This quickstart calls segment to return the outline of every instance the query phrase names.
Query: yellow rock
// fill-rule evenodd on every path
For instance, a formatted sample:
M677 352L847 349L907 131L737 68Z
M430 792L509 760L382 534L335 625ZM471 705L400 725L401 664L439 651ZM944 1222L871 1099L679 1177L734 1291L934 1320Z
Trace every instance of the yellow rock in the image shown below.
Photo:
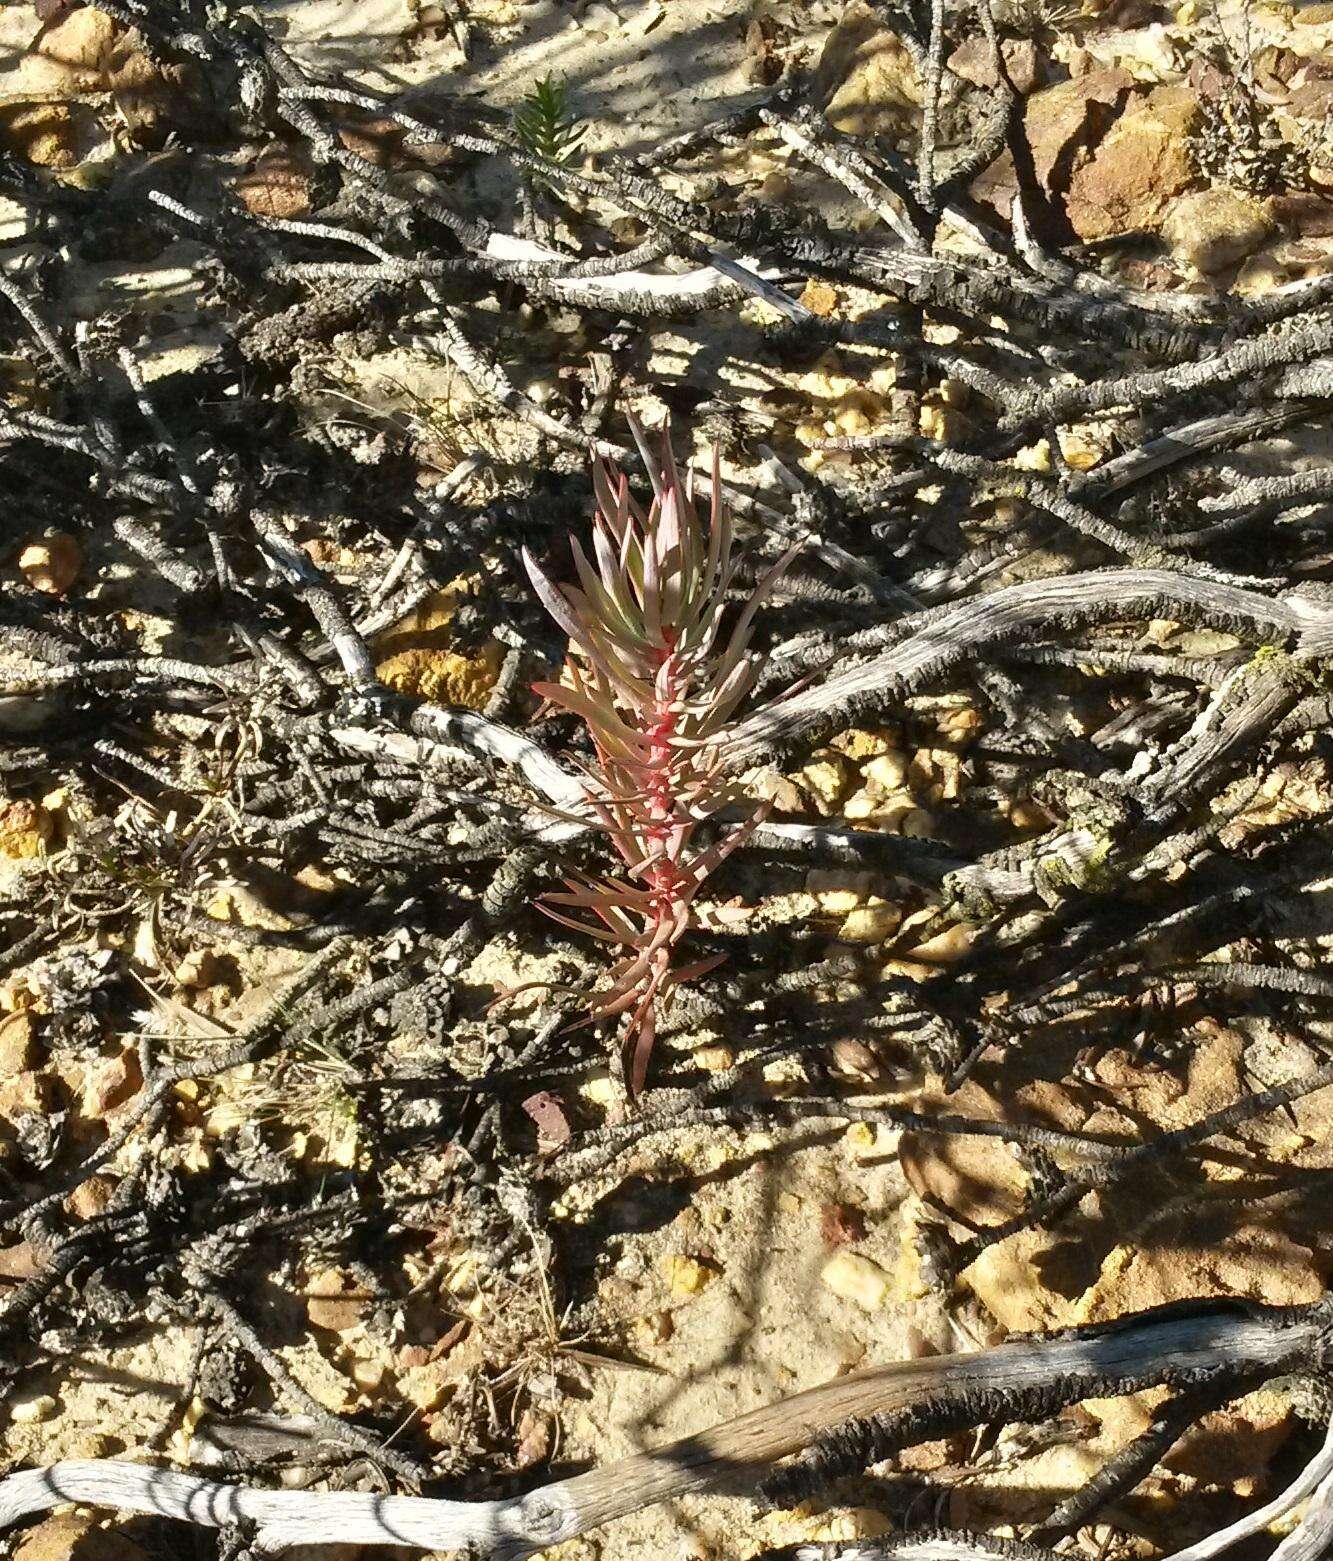
M903 790L907 780L909 762L906 755L897 751L886 750L864 766L863 775L869 787L883 797Z
M838 304L838 296L835 288L822 279L810 278L806 283L798 301L814 314L822 318L826 318L834 313Z
M400 1371L397 1380L397 1387L405 1400L419 1410L428 1413L438 1409L443 1403L452 1380L452 1375L444 1360L438 1360Z
M1108 443L1085 425L1074 425L1068 428L1058 430L1057 435L1064 460L1073 470L1086 471L1094 467L1108 454Z
M1245 261L1236 279L1233 290L1242 296L1259 297L1271 292L1286 281L1286 270L1276 258L1270 255L1258 254Z
M1261 244L1274 225L1268 206L1242 191L1216 186L1182 195L1171 207L1162 225L1162 234L1176 258L1191 265L1199 272L1210 273L1224 269L1247 256Z
M347 1332L356 1327L366 1316L369 1300L341 1269L329 1268L312 1274L306 1287L306 1309L310 1323L317 1328L339 1333Z
M869 434L873 426L871 419L862 408L854 402L844 402L833 420L840 434L854 437Z
M1031 445L1020 448L1014 456L1013 464L1018 470L1031 471L1041 473L1050 473L1053 469L1053 463L1050 442L1044 438Z
M848 915L839 932L839 937L845 941L870 944L884 941L896 931L902 919L902 912L897 905L879 900L854 910Z
M204 912L213 919L263 930L284 931L292 929L292 922L288 917L264 904L254 892L241 884L226 887L207 904Z
M845 366L835 352L829 350L819 358L814 367L799 376L796 385L818 405L829 406L840 402L849 395L858 395L862 392L858 379L847 372Z
M922 748L915 753L908 770L909 783L912 790L933 802L956 799L960 795L963 779L962 765L958 755L949 748Z
M0 108L0 145L37 166L55 169L71 169L78 161L76 126L69 107L62 103L26 103Z
M760 798L768 798L781 813L801 813L805 799L793 782L771 767L763 767L746 773L740 779L748 794Z
M711 1073L723 1072L735 1065L735 1054L732 1048L723 1044L716 1044L698 1047L693 1054L694 1063L704 1071Z
M874 1260L843 1248L828 1258L821 1271L821 1281L826 1288L842 1299L849 1300L869 1312L883 1308L890 1289L889 1275Z
M0 1023L0 1074L9 1075L25 1072L37 1065L38 1059L35 1030L32 1018L25 1010L8 1014Z
M937 723L941 738L957 747L965 746L975 740L984 726L984 720L980 712L973 706L961 706L941 713Z
M20 573L30 586L44 594L58 596L64 596L75 582L82 566L82 553L78 541L68 533L50 529L40 538L25 545L19 554L18 567Z
M1011 805L1008 817L1017 829L1045 829L1051 826L1051 815L1038 803L1030 799L1020 799Z
M368 1395L376 1393L384 1383L386 1372L385 1364L379 1360L364 1358L356 1358L351 1367L351 1375L358 1388Z
M818 892L815 897L823 911L833 915L846 915L860 905L864 896L853 889L842 888Z
M950 963L963 957L970 949L975 930L968 924L959 922L907 952L909 958L931 964L941 964Z
M468 1252L463 1254L451 1267L445 1276L445 1285L454 1295L474 1291L481 1268L480 1260L475 1253Z
M180 1147L179 1156L181 1167L192 1174L202 1174L212 1167L212 1155L200 1131L194 1130Z
M580 1088L580 1092L590 1103L605 1108L622 1099L620 1088L608 1073L601 1072L591 1075Z
M919 416L919 426L922 436L944 444L954 444L960 442L967 430L967 420L957 408L939 403L928 398L923 400Z
M187 988L203 988L214 984L220 977L218 961L211 949L194 949L177 964L172 974L177 985Z
M847 765L841 754L832 749L823 749L794 777L799 785L810 795L825 814L833 810L844 793L847 783Z
M686 1296L698 1294L716 1277L713 1271L695 1258L671 1253L662 1260L661 1269L671 1293L678 1296Z
M503 649L495 640L468 654L454 648L448 627L468 583L456 582L426 599L407 619L376 639L376 674L388 686L401 693L418 696L430 702L474 709L482 707L494 686L503 660Z
M843 804L842 814L845 819L854 822L876 818L883 804L881 799L868 790L864 789L855 793Z
M376 671L382 682L399 692L418 696L432 703L475 709L482 708L495 684L503 657L500 646L492 641L478 655L471 657L454 652L421 650L401 651L377 664Z
M915 801L910 792L903 791L889 797L879 799L870 819L876 827L886 833L915 837L928 837L933 829L933 817L915 805Z
M883 731L853 729L840 734L831 741L830 745L856 763L892 752L895 745L890 734Z
M810 869L805 876L804 887L806 893L818 897L825 895L833 891L852 891L856 897L849 903L842 906L846 910L868 898L872 892L876 881L876 875L868 871L850 871L846 869L835 868L831 869ZM836 909L833 904L824 904L825 909Z
M31 859L43 856L52 833L51 816L38 805L28 800L16 800L0 803L0 855L13 859Z
M641 1344L652 1345L666 1343L672 1338L674 1331L674 1322L669 1311L658 1311L635 1318L633 1329L637 1341Z
M877 17L865 0L852 0L828 35L815 74L813 89L817 101L835 128L850 135L901 135L913 125L922 94L913 60L895 33Z
M863 1042L852 1037L839 1037L830 1046L830 1055L834 1071L840 1075L867 1080L876 1078L883 1072L880 1060L873 1050Z
M39 1395L34 1397L12 1403L9 1408L9 1416L11 1423L17 1425L38 1423L54 1417L59 1407L56 1399L49 1395Z
M828 1515L810 1530L809 1540L819 1543L841 1543L882 1536L892 1531L892 1522L882 1513L867 1507L858 1507Z

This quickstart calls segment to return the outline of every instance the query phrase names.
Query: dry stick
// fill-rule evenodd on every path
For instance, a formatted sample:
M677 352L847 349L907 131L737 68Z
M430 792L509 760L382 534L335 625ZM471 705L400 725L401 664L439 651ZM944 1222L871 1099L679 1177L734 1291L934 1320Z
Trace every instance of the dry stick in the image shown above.
M813 114L795 111L789 119L771 111L762 111L760 117L793 149L840 183L886 223L911 250L924 250L924 240L907 215L900 211L891 194L865 162L855 152L840 145L830 146L822 138L828 134L825 126L817 126Z
M378 681L369 649L344 608L318 568L281 529L276 518L257 511L251 518L265 552L304 599L338 658L353 689L362 692L375 687Z
M439 340L433 343L465 376L476 392L535 426L550 437L571 448L586 450L590 442L583 432L553 417L515 387L499 363L486 357L465 335L459 322L462 311L448 303L434 286L428 283L422 286L438 307ZM626 448L604 440L594 440L591 447L604 458L627 458L630 452Z
M763 1553L756 1561L1064 1561L1059 1553L1036 1545L984 1533L941 1529L912 1532L870 1541L839 1542L835 1541L801 1544Z
M497 156L593 197L613 196L660 231L677 239L682 251L695 255L706 253L711 264L681 278L632 271L616 277L614 266L592 262L588 278L563 275L543 278L540 269L555 264L563 269L568 257L462 219L425 187L416 187L420 205L456 232L473 251L494 259L515 259L533 265L533 290L592 306L656 313L679 302L707 307L737 300L737 290L764 298L793 321L810 322L811 313L772 284L753 262L729 256L714 246L701 245L691 237L700 214L627 168L595 176L554 164L496 136L455 132L447 135L384 100L349 90L304 82L295 64L271 39L264 42L267 66L283 84L278 94L279 112L308 139L321 159L335 162L351 177L406 208L411 204L394 195L388 173L343 145L305 106L311 102L338 102L389 118L409 131L410 142L449 145Z
M1164 614L1247 628L1275 641L1297 637L1299 655L1321 655L1333 650L1333 608L1297 593L1274 599L1236 587L1185 577L1168 570L1105 570L1027 582L910 618L893 627L905 637L887 651L739 724L728 767L745 769L773 746L837 725L862 706L882 708L983 647L1017 638L1034 625L1063 620L1082 623ZM391 756L402 764L428 766L455 748L515 765L537 792L577 818L585 805L582 784L529 738L474 713L421 705L410 718L413 735L351 727L335 728L331 735L343 746L364 755ZM542 830L551 839L580 832L584 826L574 820Z
M929 41L925 62L921 126L918 151L916 194L922 206L933 214L938 211L939 203L935 163L936 159L941 83L944 70L944 0L931 0Z
M1013 408L1002 421L1002 427L1018 427L1036 418L1060 422L1121 406L1139 406L1197 390L1219 390L1242 379L1252 379L1298 363L1309 368L1333 350L1333 320L1314 320L1290 329L1243 342L1195 362L1074 386L1058 386L1035 392L1011 385L1007 404Z
M253 1060L265 1046L281 1034L287 1022L289 1007L307 994L348 951L351 940L337 936L305 964L242 1033L236 1036L222 1054L162 1065L146 1076L137 1100L129 1106L115 1132L45 1194L34 1201L13 1201L0 1206L0 1226L20 1215L28 1217L55 1204L116 1157L122 1147L166 1099L176 1083L221 1073ZM0 1311L0 1330L13 1307L12 1302Z
M1260 583L1254 577L1238 576L1194 560L1173 559L1171 551L1159 541L1147 541L1128 532L1073 501L1053 483L1030 475L1016 473L999 464L942 445L933 447L923 444L916 451L925 459L950 474L1009 485L1033 505L1130 560L1148 567L1173 561L1179 571L1226 584L1248 586Z
M1275 405L1247 408L1194 420L1148 441L1073 479L1068 486L1069 496L1081 500L1105 497L1132 485L1150 475L1219 446L1242 443L1262 433L1275 431L1319 410L1321 403L1293 401Z
M1311 1497L1306 1513L1295 1530L1285 1538L1272 1553L1269 1561L1324 1561L1333 1545L1333 1473L1326 1474Z
M1097 623L1146 616L1172 616L1262 636L1272 642L1295 641L1295 653L1306 658L1333 652L1333 607L1295 591L1273 599L1250 590L1159 569L1109 569L1026 582L923 614L893 626L904 638L880 654L739 723L730 748L728 767L744 769L780 745L794 744L874 714L985 647L1020 638L1036 625Z
M1159 1408L1148 1428L1113 1455L1080 1489L1064 1500L1036 1529L1035 1533L1053 1541L1087 1524L1100 1510L1137 1485L1170 1448L1209 1411L1226 1401L1223 1393L1182 1393Z
M1321 1450L1290 1486L1257 1511L1198 1542L1172 1554L1166 1561L1205 1561L1245 1539L1264 1532L1275 1521L1283 1517L1333 1476L1333 1423L1331 1421Z
M1199 508L1205 511L1236 511L1253 507L1265 510L1271 508L1284 509L1307 505L1333 497L1333 467L1325 467L1278 477L1248 479L1236 484L1224 493L1199 499Z
M202 1311L218 1319L226 1333L237 1341L268 1376L279 1394L301 1413L315 1422L326 1437L363 1453L412 1480L428 1478L431 1472L429 1465L416 1458L385 1445L383 1438L330 1412L298 1379L285 1360L266 1344L230 1298L220 1291L215 1277L195 1271L194 1279L203 1286Z
M543 1487L524 1496L483 1502L343 1493L257 1490L117 1461L72 1460L0 1480L0 1528L68 1501L165 1516L205 1526L254 1525L256 1553L271 1554L299 1544L362 1543L435 1550L472 1547L483 1554L514 1561L653 1504L725 1485L741 1488L824 1433L850 1420L893 1411L918 1411L963 1427L1003 1417L1005 1399L1043 1393L1065 1404L1159 1385L1227 1379L1249 1382L1323 1366L1333 1348L1333 1308L1325 1301L1294 1310L1215 1302L1162 1308L1106 1325L1014 1339L993 1350L890 1364L839 1378L674 1443ZM1193 1547L1180 1561L1203 1561L1214 1552ZM1310 1488L1328 1471L1321 1466Z
M1231 1105L1127 1150L1117 1161L1090 1164L1049 1195L1035 1200L1020 1214L997 1225L987 1227L956 1247L951 1256L957 1273L962 1273L987 1249L1040 1222L1056 1220L1078 1204L1087 1192L1124 1178L1137 1167L1184 1152L1255 1117L1287 1106L1333 1084L1333 1061L1305 1073L1292 1082L1258 1091Z
M4 675L0 679L0 694L5 696L37 693L58 687L144 681L160 686L198 685L236 693L253 692L258 684L251 667L242 664L214 667L189 663L167 657L126 657L79 662Z

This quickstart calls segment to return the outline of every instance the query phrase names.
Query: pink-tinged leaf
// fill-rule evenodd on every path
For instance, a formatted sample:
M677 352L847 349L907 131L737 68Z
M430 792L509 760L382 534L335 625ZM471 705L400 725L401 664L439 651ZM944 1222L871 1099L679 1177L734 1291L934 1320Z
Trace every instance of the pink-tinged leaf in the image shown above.
M679 488L668 487L662 498L660 515L653 546L658 563L662 619L664 625L673 626L679 621L683 597L681 574L681 525Z
M593 924L584 922L556 911L542 898L536 902L536 908L549 918L570 929L604 942L619 944L625 941L621 937Z
M651 910L653 902L652 894L648 891L622 887L613 892L601 889L546 893L543 897L543 904L557 904L600 911L605 908L612 907L645 911Z
M699 883L708 877L752 834L759 820L757 816L740 825L722 840L700 855L691 870L691 876Z
M681 968L672 973L672 986L679 985L696 979L716 969L726 962L728 957L726 953L718 953Z
M649 476L655 497L660 500L663 490L663 483L656 457L648 441L646 432L636 418L630 415L627 421L644 467ZM664 443L669 450L669 417L662 423L661 434Z
M820 1205L820 1234L826 1246L834 1250L842 1246L858 1242L865 1238L866 1233L864 1215L852 1206L835 1202L825 1202Z
M631 1100L636 1099L642 1094L646 1082L649 1064L656 1037L655 1023L650 999L646 1000L630 1025L627 1037L626 1076L627 1092Z
M632 604L624 582L618 554L605 525L596 524L593 531L593 545L599 573L608 595L615 601L620 615L628 626L632 622L631 613Z
M571 1128L562 1102L558 1096L549 1091L539 1091L521 1101L521 1108L536 1125L538 1136L538 1148L543 1152L550 1152L566 1144L571 1136Z
M528 549L523 548L522 557L530 579L542 604L553 619L572 640L581 641L583 631L578 619L569 603L536 562Z
M794 544L782 556L759 580L732 633L721 663L724 673L731 668L743 653L748 640L754 617L782 575L788 568L801 549L800 544Z
M532 684L533 689L539 696L561 705L582 718L590 726L596 727L600 739L607 746L627 758L633 758L639 751L647 753L647 740L623 724L614 711L599 707L591 697L579 690L572 690L560 684L542 683Z

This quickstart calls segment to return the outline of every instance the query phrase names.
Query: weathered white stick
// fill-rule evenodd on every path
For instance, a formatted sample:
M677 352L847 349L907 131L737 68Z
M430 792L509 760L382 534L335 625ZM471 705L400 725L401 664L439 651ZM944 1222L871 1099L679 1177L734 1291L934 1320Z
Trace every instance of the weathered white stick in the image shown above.
M720 1486L752 1485L775 1461L802 1450L823 1433L853 1418L912 1407L955 1405L984 1420L998 1398L1060 1387L1069 1400L1228 1372L1248 1381L1308 1367L1330 1348L1329 1309L1316 1305L1296 1313L1280 1309L1158 1310L1100 1329L1013 1340L989 1351L895 1363L839 1378L681 1441L560 1481L511 1500L475 1502L361 1494L254 1490L126 1462L74 1460L0 1480L0 1528L68 1501L160 1515L208 1526L253 1525L253 1548L272 1554L299 1544L351 1542L435 1550L468 1548L501 1561L514 1561L652 1504ZM1248 1522L1271 1521L1271 1512L1300 1499L1293 1489ZM1303 1476L1311 1490L1328 1470L1322 1463ZM1205 1561L1203 1550L1179 1561Z

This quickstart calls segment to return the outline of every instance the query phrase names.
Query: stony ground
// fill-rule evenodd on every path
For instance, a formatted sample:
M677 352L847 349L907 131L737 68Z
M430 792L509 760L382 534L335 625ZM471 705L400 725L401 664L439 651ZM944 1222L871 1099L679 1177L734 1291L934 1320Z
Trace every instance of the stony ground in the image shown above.
M6 1469L74 1457L137 1456L296 1484L505 1492L695 1430L855 1368L1217 1295L1303 1304L1329 1280L1333 1091L1325 1089L1080 1198L1058 1221L1022 1221L1058 1165L996 1139L936 1137L863 1119L886 1106L1146 1142L1326 1062L1328 746L1320 723L1260 733L1242 771L1219 776L1190 819L1201 840L1148 879L1078 877L989 918L950 895L944 870L1058 834L1084 803L1042 782L1097 755L1134 783L1184 736L1226 676L1268 652L1242 626L1133 615L1061 640L1090 654L1048 675L1018 661L1024 702L1005 712L966 666L741 776L780 822L873 833L887 856L746 853L702 907L734 985L667 1027L656 1097L664 1112L723 1088L746 1104L835 1095L846 1111L785 1126L669 1123L587 1176L560 1180L561 1157L634 1118L606 1036L563 1032L597 967L530 910L541 876L498 916L483 897L513 850L484 832L535 801L524 773L443 741L424 784L403 750L358 743L323 611L223 508L222 480L251 489L358 622L380 692L498 719L564 759L577 740L526 692L559 655L514 560L587 524L585 461L539 415L594 433L607 382L651 424L670 412L699 450L718 437L761 553L791 493L820 495L797 518L922 606L1107 563L1087 535L1034 524L1023 495L988 477L963 494L939 470L890 492L892 439L970 452L1006 413L939 361L1010 325L999 305L908 301L933 367L867 335L891 318L882 290L820 272L782 279L829 340L786 342L772 298L752 295L688 317L631 319L505 284L460 283L454 312L521 398L506 405L413 303L338 305L328 278L329 328L309 325L310 294L249 298L215 257L256 225L276 254L304 222L379 220L373 204L339 206L310 144L247 124L209 72L125 25L133 15L49 1L0 9L0 264L86 367L63 376L8 303L0 368L7 403L0 606L0 1192ZM993 15L1031 166L998 147L961 192L973 217L1006 232L1020 187L1040 195L1047 249L1123 294L1254 304L1332 269L1333 6L1000 0ZM302 67L426 114L457 106L504 130L535 80L552 73L584 129L579 168L641 154L798 83L846 143L915 158L927 86L890 6L735 1L267 0L253 15ZM1164 1394L1151 1389L1029 1425L928 1443L797 1510L714 1497L652 1508L552 1555L733 1557L935 1523L1020 1535L1149 1425ZM1064 1542L1071 1555L1154 1557L1232 1517L1299 1462L1311 1433L1290 1390L1271 1385L1201 1417L1145 1481ZM397 181L555 244L637 245L652 225L582 190L564 206L496 158L405 143L390 117L346 121L341 143ZM712 213L773 213L868 244L885 224L848 185L764 130L705 139L660 185ZM1144 526L1204 527L1231 485L1329 468L1326 401L1143 506ZM996 458L1007 476L1072 483L1162 430L1154 405L1112 405L1020 429ZM5 1540L26 1561L212 1553L212 1536L71 1509ZM1222 535L1192 559L1299 587L1329 581L1327 485L1267 532ZM883 600L837 596L837 569L773 608L771 677L788 682L875 622ZM938 107L941 158L974 144L998 78L983 31L960 25ZM152 487L116 490L121 467L168 484L202 471L249 618L207 581L215 556ZM1026 1018L1028 972L1102 914L1152 974L1137 986L1108 954L1103 985L1056 968ZM103 397L123 429L108 459L33 443L38 419L93 426ZM923 1013L984 1042L972 1066L909 1033ZM184 694L146 658L245 673ZM272 1004L324 949L329 977L272 1023ZM328 696L306 708L279 676L285 644ZM150 190L208 217L208 230L145 216ZM937 234L933 252L971 264L979 248L964 226ZM267 1024L278 1038L222 1071L209 1063ZM131 659L134 671L55 678L49 668ZM127 343L152 414L115 374ZM1312 978L1291 988L1233 977L1257 967ZM543 1198L506 1204L494 1190L512 1173ZM1044 363L1057 383L1088 378L1074 357ZM1302 697L1326 694L1324 663L1308 663ZM1126 372L1134 342L1106 348L1107 371ZM1048 748L1014 748L1029 718Z

